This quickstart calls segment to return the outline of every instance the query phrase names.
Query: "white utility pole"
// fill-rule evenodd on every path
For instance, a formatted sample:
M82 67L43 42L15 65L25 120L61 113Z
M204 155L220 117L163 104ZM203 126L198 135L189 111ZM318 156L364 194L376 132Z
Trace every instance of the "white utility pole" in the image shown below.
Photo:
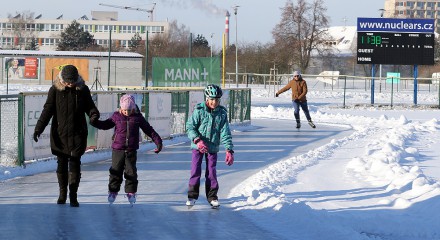
M213 39L214 33L211 33L210 38L211 36L211 45L210 43L211 49L210 48L211 51L211 59L213 55L212 49L213 47Z

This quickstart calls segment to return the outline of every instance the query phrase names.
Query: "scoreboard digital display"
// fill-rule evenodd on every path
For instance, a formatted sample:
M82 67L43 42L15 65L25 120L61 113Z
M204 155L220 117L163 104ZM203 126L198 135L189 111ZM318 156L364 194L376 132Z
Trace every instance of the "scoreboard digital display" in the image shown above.
M431 19L404 19L366 18L358 18L357 46L357 64L381 64L404 65L434 65L434 21Z

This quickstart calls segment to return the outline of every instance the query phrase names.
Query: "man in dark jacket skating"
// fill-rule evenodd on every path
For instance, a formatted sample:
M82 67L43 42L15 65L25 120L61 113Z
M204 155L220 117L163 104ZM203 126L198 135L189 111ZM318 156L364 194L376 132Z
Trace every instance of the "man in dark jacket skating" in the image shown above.
M92 99L90 91L82 78L78 73L78 69L72 65L66 65L61 70L49 91L43 110L35 127L33 137L36 143L51 119L50 143L52 154L57 155L57 175L60 191L57 204L65 204L67 197L67 186L69 190L70 205L73 207L80 207L77 198L77 193L80 181L81 173L81 157L85 152L87 144L88 127L85 115L86 114L92 119L99 119L99 112Z

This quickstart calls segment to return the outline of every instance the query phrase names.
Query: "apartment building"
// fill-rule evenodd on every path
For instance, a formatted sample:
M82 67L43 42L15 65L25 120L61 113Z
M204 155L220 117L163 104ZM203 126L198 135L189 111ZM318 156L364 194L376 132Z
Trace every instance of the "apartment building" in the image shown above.
M383 17L392 18L428 18L435 19L436 31L438 34L440 31L440 0L385 0Z
M91 11L91 20L85 15L76 20L84 30L90 32L94 37L96 44L106 47L109 47L109 37L111 28L111 34L112 44L128 49L129 42L136 33L139 33L144 41L146 38L146 31L148 31L149 40L158 34L163 34L168 32L169 26L168 22L131 21L118 21L118 12L108 11ZM62 19L62 15L56 19L43 19L40 15L26 23L24 31L18 35L13 22L8 18L4 18L0 19L0 49L24 49L27 42L32 38L37 39L39 50L56 50L57 45L60 40L60 36L66 27L72 23L74 19Z

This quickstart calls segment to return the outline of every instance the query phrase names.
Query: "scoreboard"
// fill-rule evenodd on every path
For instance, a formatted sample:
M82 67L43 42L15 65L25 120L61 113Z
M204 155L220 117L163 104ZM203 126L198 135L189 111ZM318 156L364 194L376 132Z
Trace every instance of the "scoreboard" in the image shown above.
M357 64L381 64L404 65L434 65L434 19L398 19L376 18L358 18L357 47Z

